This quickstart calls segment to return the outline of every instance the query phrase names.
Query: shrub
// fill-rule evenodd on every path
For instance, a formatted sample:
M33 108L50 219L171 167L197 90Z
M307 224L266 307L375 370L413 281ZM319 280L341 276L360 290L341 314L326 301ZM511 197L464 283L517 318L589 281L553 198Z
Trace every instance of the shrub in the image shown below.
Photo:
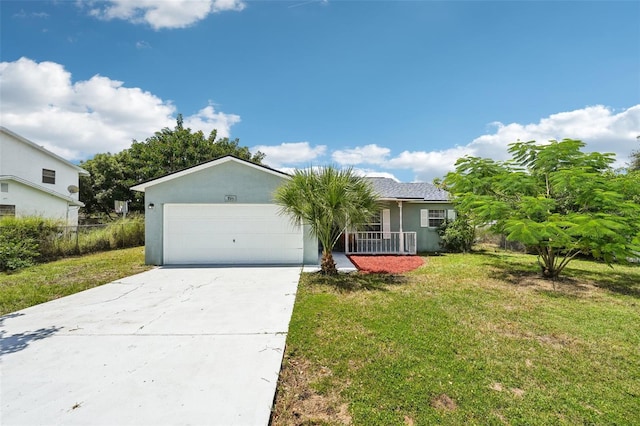
M11 217L5 217L0 220L0 270L4 271L17 269L33 265L38 261L42 260L42 248L47 246L49 241L54 237L58 230L59 222L53 220L36 217L17 218Z
M467 252L471 250L475 237L475 229L464 215L459 215L454 221L446 220L438 229L438 233L441 238L441 245L446 251L453 252Z

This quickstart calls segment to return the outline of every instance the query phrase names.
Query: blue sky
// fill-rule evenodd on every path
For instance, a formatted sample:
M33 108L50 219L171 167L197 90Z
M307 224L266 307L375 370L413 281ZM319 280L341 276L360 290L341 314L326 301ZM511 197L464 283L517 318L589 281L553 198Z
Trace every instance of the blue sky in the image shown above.
M640 148L636 136L640 135L640 1L545 2L541 1L293 1L192 0L64 1L1 1L0 121L2 125L76 162L100 152L116 152L129 146L132 139L142 140L163 127L174 127L177 113L182 113L188 126L208 132L213 128L267 154L265 163L283 169L328 164L351 166L367 174L394 176L403 181L429 181L451 170L456 159L466 154L505 160L507 144L516 140L578 138L586 141L589 150L615 152L622 167L632 150Z

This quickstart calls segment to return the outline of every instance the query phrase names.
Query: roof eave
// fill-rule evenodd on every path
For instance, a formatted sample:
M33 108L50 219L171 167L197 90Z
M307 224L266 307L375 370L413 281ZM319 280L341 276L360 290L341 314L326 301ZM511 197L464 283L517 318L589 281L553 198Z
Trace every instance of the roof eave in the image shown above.
M225 155L225 156L212 160L178 171L132 186L129 189L140 192L145 192L147 188L176 179L186 175L210 168L230 161L234 161L262 171L288 179L290 179L291 175L277 170L270 167L254 163L232 155Z
M14 181L37 190L67 201L71 205L80 207L84 207L86 205L80 201L60 193L45 188L23 179L16 176L10 175L4 175L0 177L0 181Z
M398 197L380 197L379 199L383 201L400 201L414 203L450 203L452 200L438 199L433 200L429 199L420 198Z
M77 165L74 164L60 156L33 142L18 134L8 129L3 126L0 126L0 131L5 133L22 142L58 160L75 169L79 174L79 175L88 176L90 175L90 173Z

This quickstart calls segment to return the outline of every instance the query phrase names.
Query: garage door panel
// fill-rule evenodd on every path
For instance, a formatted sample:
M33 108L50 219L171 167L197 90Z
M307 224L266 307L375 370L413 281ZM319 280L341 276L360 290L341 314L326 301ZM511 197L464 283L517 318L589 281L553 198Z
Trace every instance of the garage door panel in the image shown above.
M301 228L292 224L289 219L278 214L279 209L276 205L254 204L165 204L164 209L164 264L267 264L271 263L298 264L302 262L303 248L303 240Z

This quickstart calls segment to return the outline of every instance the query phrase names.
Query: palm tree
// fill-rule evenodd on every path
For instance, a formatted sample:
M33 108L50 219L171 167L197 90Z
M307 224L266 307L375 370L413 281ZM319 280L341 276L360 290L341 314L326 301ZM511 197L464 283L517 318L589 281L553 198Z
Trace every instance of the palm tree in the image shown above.
M368 223L379 210L378 199L371 186L365 179L354 174L352 169L338 169L332 166L316 169L311 168L295 171L290 181L279 187L274 196L276 203L280 205L283 214L288 214L296 224L304 223L310 226L311 233L318 238L322 246L321 272L329 275L338 274L332 254L332 250L338 239L347 226Z

